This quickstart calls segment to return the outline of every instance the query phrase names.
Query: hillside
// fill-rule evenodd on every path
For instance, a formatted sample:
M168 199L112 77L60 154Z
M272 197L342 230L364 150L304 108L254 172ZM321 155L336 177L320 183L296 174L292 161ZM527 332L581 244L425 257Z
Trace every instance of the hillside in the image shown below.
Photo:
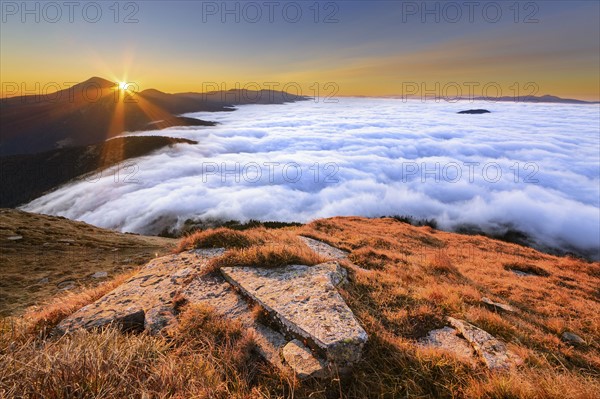
M241 231L217 229L191 235L181 241L176 254L153 260L137 274L130 272L95 289L73 288L74 293L61 293L47 304L27 310L20 325L6 324L0 340L0 392L31 397L103 397L334 398L459 397L480 398L597 398L600 386L600 264L547 255L528 248L479 236L464 236L411 225L396 220L343 217L315 221L307 225L277 229L259 227ZM296 376L279 367L278 357L265 356L260 330L248 329L245 323L262 323L287 336L285 331L265 320L274 316L260 295L228 316L230 301L223 301L240 290L222 291L230 282L239 281L241 292L252 291L238 274L244 270L265 278L287 264L315 264L333 259L343 268L343 283L316 303L317 307L340 308L323 298L339 293L368 336L359 360L347 370L329 368L329 376L309 378ZM112 274L148 259L150 252L168 247L174 241L111 233L80 223L13 211L2 211L2 223L15 231L3 231L2 281L14 281L9 302L21 304L44 300L56 292L29 283L48 275L53 285L64 278L87 282L94 271L107 270ZM141 309L143 333L124 334L100 324L119 319L120 306L132 315L125 324L137 331L137 309ZM60 323L61 329L83 323L102 330L47 336ZM496 370L485 354L488 349L501 356L500 347L514 360ZM113 253L114 247L134 261L114 260L111 267L94 257ZM160 313L154 313L145 306L166 294ZM298 306L316 301L309 295L292 295ZM300 313L299 323L309 322L311 313ZM21 234L22 240L7 241L8 234ZM491 350L481 338L496 340ZM213 281L204 293L200 281ZM452 345L447 346L442 337L449 332ZM279 305L292 299L279 295ZM306 290L320 286L320 277ZM53 369L50 377L38 370ZM27 290L27 300L17 298ZM473 338L473 348L464 344ZM84 248L92 253L79 255Z
M119 274L138 267L159 254L163 254L175 245L175 240L118 233L59 217L34 214L11 209L0 209L0 317L22 313L25 308L50 299L65 292L95 286ZM96 272L100 272L99 277L92 277Z
M204 121L192 121L188 118L180 118L180 114L198 112L232 111L235 105L252 104L256 103L271 104L303 100L307 97L273 91L254 91L234 90L205 93L193 93L171 94L152 89L135 92L118 90L116 83L96 76L69 88L47 95L34 95L13 97L0 99L2 110L0 117L0 156L23 154L32 154L62 148L97 144L127 131L139 131L176 126L202 125L213 126L214 122Z
M35 154L16 155L4 157L0 157L0 179L2 183L2 191L0 195L0 207L13 207L22 205L78 177L82 178L89 173L101 172L108 168L117 164L121 164L123 175L116 178L121 182L129 176L133 179L133 174L135 170L132 166L134 161L126 162L128 160L145 155L162 148L180 143L189 144L197 143L191 140L157 136L131 136L116 138L92 145L53 150Z

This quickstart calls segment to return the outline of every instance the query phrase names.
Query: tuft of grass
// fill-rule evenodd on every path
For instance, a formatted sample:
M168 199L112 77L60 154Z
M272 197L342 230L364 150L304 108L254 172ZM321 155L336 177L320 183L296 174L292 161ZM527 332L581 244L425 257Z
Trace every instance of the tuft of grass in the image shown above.
M365 269L378 270L384 269L386 264L389 264L391 260L395 257L393 254L389 254L388 251L383 250L379 250L369 247L363 247L353 251L349 256L349 260L350 260L357 265Z
M457 268L453 263L450 257L443 253L438 253L429 263L429 272L435 275L452 276L460 276L460 273Z
M226 248L231 249L223 255L210 261L203 271L206 274L215 272L222 267L235 266L273 268L294 264L313 265L325 262L328 259L314 252L299 239L296 234L286 230L268 230L263 227L253 228L241 231L222 227L211 230L197 232L183 239L177 248L178 252L192 248Z
M306 265L310 266L326 262L328 259L316 253L309 248L302 244L298 246L268 245L264 246L253 246L249 248L237 249L229 251L222 256L211 260L205 269L205 273L213 273L223 267L231 267L235 266L240 267L276 268L288 265Z
M182 239L175 251L180 252L191 249L206 248L246 248L256 244L260 244L262 240L261 234L256 234L256 230L251 230L242 232L221 227L216 229L200 231L194 233Z
M227 398L270 397L267 389L259 385L257 375L261 372L273 380L277 377L257 356L252 335L243 330L240 324L220 318L209 307L189 306L181 313L179 326L175 331L171 340L142 334L123 334L116 329L110 328L95 332L81 330L54 340L47 340L33 336L18 344L0 339L0 396L10 398L14 397L51 399L66 398L100 397L109 399L154 397L205 398Z

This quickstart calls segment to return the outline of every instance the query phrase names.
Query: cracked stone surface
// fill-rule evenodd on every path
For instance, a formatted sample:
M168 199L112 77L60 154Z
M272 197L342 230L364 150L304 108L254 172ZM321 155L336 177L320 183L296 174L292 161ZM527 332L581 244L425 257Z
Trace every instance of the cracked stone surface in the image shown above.
M62 334L78 328L92 329L101 328L120 319L130 320L133 314L138 314L140 310L147 312L155 308L172 307L172 299L180 288L186 284L186 279L194 274L198 274L203 266L211 257L198 252L175 254L154 259L144 266L141 271L126 281L118 287L95 302L84 307L60 322L56 328L57 333ZM140 329L144 328L145 318L138 315L136 320L140 321Z
M283 335L276 331L255 321L251 314L251 310L244 298L233 289L233 287L222 278L208 275L195 278L186 288L183 292L183 296L188 300L190 304L202 304L210 306L214 309L216 313L223 317L240 322L245 329L254 333L259 353L268 361L276 367L284 368L279 353L287 341Z
M315 252L326 257L338 260L342 260L347 258L349 254L348 252L341 250L321 241L316 240L308 237L302 236L298 237L310 248Z
M304 379L313 377L317 378L325 376L327 372L327 367L324 362L314 357L309 348L306 347L303 343L296 339L294 339L285 345L282 350L282 356L287 364L292 368L300 379Z
M450 323L469 343L486 366L491 370L505 370L522 363L522 360L515 354L508 350L505 344L495 338L487 332L463 320L447 317Z
M288 355L290 361L285 364L282 359L282 352L288 341L282 334L256 321L253 317L247 301L221 276L202 275L201 271L209 260L224 253L224 249L201 249L158 258L151 261L135 275L118 287L95 302L82 308L60 322L55 330L55 334L64 334L77 329L97 329L113 324L125 331L146 331L153 335L168 333L169 329L175 328L178 324L177 315L173 302L175 295L181 296L190 304L201 304L209 306L219 315L227 319L239 321L246 330L252 333L259 352L265 359L277 367L284 369L291 367L301 379L316 374L307 366L322 363L309 351L302 354L303 362L296 362Z
M476 363L473 349L468 342L457 335L458 331L450 327L443 327L445 328L430 331L427 336L419 340L418 344L422 347L440 349L451 353L460 359L473 365Z
M274 269L267 269L243 267L230 267L221 269L221 272L228 281L268 312L272 319L278 323L286 333L306 342L311 348L325 355L327 359L341 366L352 364L360 359L362 349L367 339L367 335L335 287L346 279L346 271L336 262L329 262L314 266L295 265Z

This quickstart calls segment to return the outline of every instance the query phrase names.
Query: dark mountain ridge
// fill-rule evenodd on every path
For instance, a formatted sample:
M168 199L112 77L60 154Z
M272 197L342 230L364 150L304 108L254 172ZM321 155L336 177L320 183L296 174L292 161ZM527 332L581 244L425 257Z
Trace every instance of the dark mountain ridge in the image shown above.
M275 104L305 100L309 98L286 93L266 90L257 91L239 90L223 92L168 94L155 89L147 89L138 93L120 89L117 83L98 77L94 77L68 88L46 95L33 95L5 98L0 100L0 156L37 153L56 149L89 145L99 143L128 131L138 131L175 126L203 125L212 126L214 122L204 121L195 121L178 116L185 113L200 112L232 111L236 105L251 104Z

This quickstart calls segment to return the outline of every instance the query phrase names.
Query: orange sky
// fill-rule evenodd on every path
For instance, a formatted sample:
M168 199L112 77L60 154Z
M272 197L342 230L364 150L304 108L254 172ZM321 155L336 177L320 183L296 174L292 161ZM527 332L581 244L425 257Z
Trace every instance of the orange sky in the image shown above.
M97 24L80 20L52 23L42 20L36 24L30 16L23 24L18 14L3 16L0 44L1 96L51 92L58 86L67 87L68 83L83 81L93 76L135 82L140 89L154 88L168 92L199 91L224 82L227 89L246 85L250 88L288 88L292 93L297 82L305 95L365 95L374 96L403 95L407 85L423 84L441 96L445 85L459 86L467 97L469 82L476 82L475 96L500 94L509 96L530 94L549 95L600 101L600 6L598 2L565 1L541 2L535 17L538 23L514 23L516 16L507 6L499 23L490 23L476 13L472 23L464 18L459 23L437 22L433 17L423 23L418 14L407 16L402 2L339 2L335 16L338 22L330 24L314 23L309 8L305 9L305 18L296 23L279 20L253 23L229 21L224 24L217 14L202 24L202 2L184 2L175 8L168 2L141 2L134 24L115 23L108 9L104 9L104 17ZM483 92L482 87L496 84L503 92ZM524 19L525 9L517 17Z

